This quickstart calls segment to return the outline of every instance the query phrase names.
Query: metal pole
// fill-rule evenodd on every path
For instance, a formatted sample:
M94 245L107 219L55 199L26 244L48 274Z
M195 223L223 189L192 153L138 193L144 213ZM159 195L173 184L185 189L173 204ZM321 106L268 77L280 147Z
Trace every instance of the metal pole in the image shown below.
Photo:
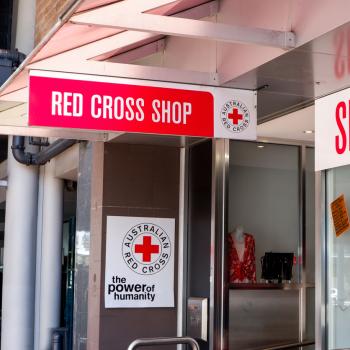
M188 200L188 185L187 181L188 171L188 149L184 148L181 148L180 153L180 174L179 207L179 231L178 246L179 244L178 253L178 304L177 317L178 321L177 326L177 336L182 338L186 333L186 323L187 289L187 222ZM178 350L184 349L184 345L178 345Z
M327 348L326 343L326 333L327 329L326 316L326 271L327 267L326 244L326 180L325 171L315 173L315 202L316 206L315 219L315 278L316 285L315 294L315 308L316 312L315 317L315 333L316 349L323 350Z
M36 235L38 178L38 167L28 167L17 162L12 155L11 149L8 151L8 187L6 197L4 257L3 291L2 308L1 348L15 350L33 350L34 320L35 288Z
M299 268L299 283L301 284L301 288L299 290L299 342L303 342L305 340L306 332L306 283L309 281L306 281L306 261L308 258L306 255L306 146L303 145L299 147L299 235L298 252L299 262L298 260Z
M214 139L213 145L212 194L212 216L211 239L212 252L211 252L210 303L209 350L223 350L228 348L228 301L226 251L227 219L228 197L229 147L229 140L223 139Z

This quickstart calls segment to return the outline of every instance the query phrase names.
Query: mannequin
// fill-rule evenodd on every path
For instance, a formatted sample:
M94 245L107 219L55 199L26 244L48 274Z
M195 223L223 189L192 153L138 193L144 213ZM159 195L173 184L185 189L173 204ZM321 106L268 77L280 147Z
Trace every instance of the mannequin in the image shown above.
M237 251L238 256L241 261L243 260L245 245L244 229L242 225L238 225L231 234L233 239L234 245Z
M228 243L229 251L229 267L230 283L255 283L256 281L255 247L255 241L253 235L246 233L244 233L244 229L242 225L238 225L229 235Z

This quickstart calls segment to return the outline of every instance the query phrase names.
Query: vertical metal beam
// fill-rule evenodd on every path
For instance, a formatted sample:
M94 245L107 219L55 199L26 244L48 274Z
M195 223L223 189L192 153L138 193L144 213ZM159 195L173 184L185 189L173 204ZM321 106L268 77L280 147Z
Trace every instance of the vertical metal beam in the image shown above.
M315 312L316 310L315 318L315 333L316 349L322 350L326 349L326 286L327 286L326 279L326 270L327 266L326 253L326 234L325 230L326 226L326 212L325 208L326 198L325 187L326 189L325 176L325 172L315 172L315 231L315 280L316 284L315 289Z
M222 350L227 349L228 343L228 295L226 254L227 250L226 242L227 226L228 182L229 160L229 140L223 139L214 139L213 144L212 188L212 209L211 232L211 260L210 283L210 327L209 331L210 337L210 344L209 348L212 350Z
M88 295L89 273L90 244L91 228L91 187L93 166L92 155L92 142L79 143L79 166L77 190L77 217L75 259L74 311L73 336L73 348L84 350L87 348Z
M88 143L90 148L84 147L80 152L80 171L87 171L90 165L85 163L89 161L87 157L90 156L91 170L90 179L86 183L81 185L87 186L90 180L89 198L89 203L85 205L87 211L90 205L89 213L91 217L90 226L91 230L90 235L90 245L88 264L89 271L84 271L83 278L88 278L88 290L93 292L88 292L88 298L81 305L82 312L87 302L87 310L88 315L87 330L87 347L83 346L78 350L88 349L88 350L100 349L100 338L101 300L103 300L103 288L101 284L102 276L102 247L104 238L101 233L103 229L103 206L104 184L105 144L101 142ZM84 194L81 194L80 199L83 200ZM83 333L79 338L84 338ZM81 283L86 283L83 279ZM78 282L76 288L79 289ZM81 176L86 176L86 173Z
M306 281L306 202L306 148L304 145L299 147L299 250L299 259L298 263L299 267L299 282L301 286L299 290L299 342L303 342L305 340L306 330L306 289L305 285Z
M180 148L180 170L179 203L179 226L178 249L178 279L177 324L177 336L182 337L186 335L186 325L187 293L187 269L188 253L187 247L188 237L187 233L188 221L187 222L188 214L188 148ZM184 348L184 345L177 345L179 350Z

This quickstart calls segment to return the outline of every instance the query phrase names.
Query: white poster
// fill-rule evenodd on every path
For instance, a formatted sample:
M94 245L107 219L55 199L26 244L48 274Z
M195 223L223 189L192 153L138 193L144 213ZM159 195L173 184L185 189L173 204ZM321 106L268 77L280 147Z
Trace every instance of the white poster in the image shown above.
M350 93L350 89L346 89L336 93L326 96L315 101L315 167L316 171L327 169L350 164Z
M174 307L174 283L175 219L169 218L151 218L139 217L107 216L107 223L105 286L105 308L141 308L164 307Z

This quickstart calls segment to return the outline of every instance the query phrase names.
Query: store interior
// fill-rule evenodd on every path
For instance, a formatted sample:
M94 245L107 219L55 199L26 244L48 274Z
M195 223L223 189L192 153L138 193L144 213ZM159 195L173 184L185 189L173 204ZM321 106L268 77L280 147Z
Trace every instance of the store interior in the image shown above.
M313 139L314 123L313 107L311 106L280 118L258 125L258 142L240 141L230 141L229 145L227 230L226 243L226 272L225 288L226 298L225 315L227 322L228 345L230 350L302 349L315 349L315 183ZM205 141L191 147L189 153L189 174L188 241L189 263L187 284L188 288L188 297L210 297L210 245L211 183L212 141ZM203 342L202 347L208 346Z

